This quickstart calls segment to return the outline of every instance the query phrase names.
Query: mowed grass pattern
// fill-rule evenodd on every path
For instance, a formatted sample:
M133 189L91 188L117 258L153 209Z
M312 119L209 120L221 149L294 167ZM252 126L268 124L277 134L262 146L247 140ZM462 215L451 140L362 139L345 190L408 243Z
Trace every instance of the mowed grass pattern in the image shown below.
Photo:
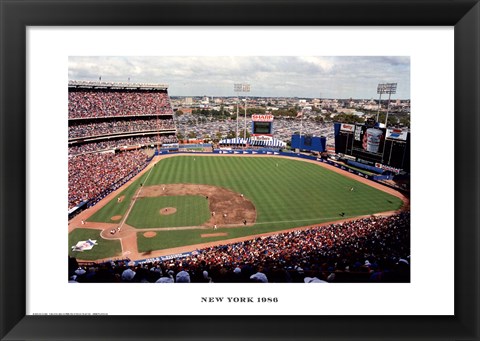
M159 197L146 197L137 199L127 219L127 224L133 227L140 228L174 227L183 226L197 226L202 224L210 218L210 213L208 205L208 200L201 196L163 196ZM160 210L167 207L172 207L176 209L175 213L168 215L161 215Z
M302 226L398 209L402 206L402 201L396 197L312 163L284 158L268 157L249 157L181 155L160 160L150 173L145 174L119 195L125 195L124 203L131 200L142 182L144 186L181 183L204 184L223 187L240 193L253 202L257 211L256 225L245 228L224 229L220 226L217 232L226 232L228 237L200 238L206 230L164 231L151 238L145 238L141 233L137 234L139 251L146 251L232 238ZM89 220L111 222L110 218L115 215L123 215L128 207L113 200Z
M78 228L69 233L68 239L69 249L69 256L74 257L78 259L85 260L93 260L105 258L116 257L122 256L121 255L122 250L120 240L107 240L103 239L100 235L100 230ZM91 250L81 252L73 251L71 247L75 245L80 241L85 241L89 239L96 240L98 245L94 246Z
M177 183L197 183L224 187L243 194L254 203L257 211L257 224L271 224L286 223L290 226L306 225L327 219L333 220L338 218L341 212L345 212L345 217L362 215L397 209L401 206L401 200L395 197L352 179L346 177L314 164L296 160L268 157L205 157L180 156L172 158L168 158L159 162L154 173L150 175L145 185L151 185Z

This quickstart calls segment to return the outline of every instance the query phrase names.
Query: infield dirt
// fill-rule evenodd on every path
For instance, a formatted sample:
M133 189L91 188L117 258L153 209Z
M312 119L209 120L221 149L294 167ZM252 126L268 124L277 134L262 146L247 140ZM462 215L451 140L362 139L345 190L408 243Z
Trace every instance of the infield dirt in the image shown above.
M210 219L203 224L203 226L225 225L243 225L243 221L246 220L248 225L252 225L256 220L256 211L252 202L240 194L221 187L207 185L187 184L166 184L168 185L147 186L143 187L137 198L147 197L170 196L178 196L199 195L204 197L208 202L211 215Z

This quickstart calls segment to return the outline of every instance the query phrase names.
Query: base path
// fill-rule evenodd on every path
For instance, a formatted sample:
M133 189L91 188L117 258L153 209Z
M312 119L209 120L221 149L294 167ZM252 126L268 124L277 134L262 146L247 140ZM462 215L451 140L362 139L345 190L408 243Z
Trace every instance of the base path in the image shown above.
M201 195L208 196L210 211L215 213L208 222L201 226L170 228L137 229L126 224L122 225L121 230L111 234L111 230L118 228L119 223L99 223L85 222L88 218L116 197L134 181L149 171L159 160L180 155L184 156L190 154L167 154L156 156L148 166L131 180L115 191L111 193L97 204L87 209L69 221L68 232L78 228L88 228L102 230L101 235L104 239L116 239L121 241L122 249L122 255L105 259L99 259L98 262L127 257L132 260L137 260L193 251L199 249L249 240L263 236L268 236L295 230L301 230L369 217L370 215L338 220L317 224L304 226L278 231L232 239L211 242L162 250L154 250L144 253L138 251L137 242L137 233L144 233L177 229L208 229L209 233L205 233L206 239L214 233L211 227L216 223L224 228L229 227L235 228L243 225L243 219L245 212L250 211L247 225L252 225L256 219L256 212L252 203L238 193L223 189L228 192L219 192L219 187L204 185L180 184L152 186L143 187L140 197L167 195ZM194 153L191 157L271 157L286 158L299 161L309 162L365 184L397 197L403 201L403 207L397 211L391 211L378 213L374 216L388 216L410 208L410 199L400 192L394 189L345 171L338 168L321 162L293 157L273 155L227 154L206 154ZM231 213L231 207L240 206L239 215L231 214L227 217L223 217L222 209L225 202L234 199L234 203L229 207Z

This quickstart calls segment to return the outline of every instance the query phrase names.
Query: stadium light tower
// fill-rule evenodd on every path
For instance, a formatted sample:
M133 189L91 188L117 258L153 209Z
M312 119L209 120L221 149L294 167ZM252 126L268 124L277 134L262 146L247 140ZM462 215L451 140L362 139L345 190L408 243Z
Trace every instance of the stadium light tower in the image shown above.
M250 92L250 84L242 83L238 83L234 84L234 91L238 93L241 92ZM244 127L244 140L246 140L246 125L247 105L247 97L245 97L245 108ZM237 138L238 136L238 103L237 105Z
M379 101L379 108L376 121L378 122L380 109L381 105L380 100L381 102L381 95L384 94L389 94L386 117L385 122L385 126L387 126L387 124L389 109L391 94L395 94L396 92L397 87L397 83L384 83L382 84L378 84L377 88L377 92L380 96Z
M304 109L302 109L301 112L298 113L297 116L298 117L300 118L300 133L299 135L301 140L303 128Z

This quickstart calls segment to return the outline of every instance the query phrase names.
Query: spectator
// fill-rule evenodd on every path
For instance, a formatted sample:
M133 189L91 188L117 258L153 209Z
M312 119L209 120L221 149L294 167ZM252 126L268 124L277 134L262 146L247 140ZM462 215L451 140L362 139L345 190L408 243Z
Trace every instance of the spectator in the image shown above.
M217 283L236 282L288 283L345 282L410 282L410 215L408 211L394 215L385 217L369 217L341 223L282 233L235 243L202 249L184 258L173 259L163 262L145 263L141 270L146 272L161 271L173 282L174 275L178 282L213 282ZM96 278L82 279L76 281L113 281L114 275L99 279L98 272L102 265L95 267L97 274ZM122 261L117 261L112 268L115 274L121 274L126 268ZM165 279L154 280L144 276L146 282L165 282ZM139 274L138 265L135 271Z
M180 271L176 276L176 283L190 283L190 276L188 272L184 271Z
M173 113L167 91L125 90L106 90L77 89L69 91L68 98L68 105L69 119L86 118L99 118L104 117L127 116L164 115L172 115Z
M150 136L140 137L122 138L85 143L71 144L68 151L69 156L73 156L81 154L88 153L111 150L121 150L122 147L134 146L135 147L141 146L155 145L159 144L162 145L166 143L178 143L178 140L175 135L160 135L156 134Z
M68 137L69 139L106 136L114 134L119 134L137 132L137 133L176 129L172 118L163 118L151 117L146 119L128 118L123 119L119 118L114 118L107 121L93 120L70 120L69 123Z
M85 201L93 199L114 186L124 179L133 177L137 173L146 166L146 155L140 150L122 152L117 154L85 154L76 156L69 158L68 167L68 191L69 209L74 207Z

